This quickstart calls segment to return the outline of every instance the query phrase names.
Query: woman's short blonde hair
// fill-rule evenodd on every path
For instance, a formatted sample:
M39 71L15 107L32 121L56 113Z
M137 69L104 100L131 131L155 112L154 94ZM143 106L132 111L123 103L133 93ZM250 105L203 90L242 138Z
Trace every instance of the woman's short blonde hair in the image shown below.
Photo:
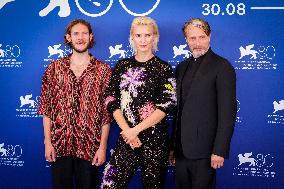
M149 17L143 16L141 17L137 17L133 19L130 30L129 40L131 48L133 49L135 54L137 53L137 51L133 43L132 35L134 30L134 27L137 26L141 25L148 26L152 26L153 30L154 38L153 47L152 51L155 52L159 49L158 48L159 34L158 27L155 20Z

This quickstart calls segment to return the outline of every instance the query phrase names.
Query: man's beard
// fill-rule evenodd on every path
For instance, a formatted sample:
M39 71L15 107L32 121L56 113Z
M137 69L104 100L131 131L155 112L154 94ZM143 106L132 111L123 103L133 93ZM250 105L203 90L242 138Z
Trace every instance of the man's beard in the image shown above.
M199 53L192 53L192 55L194 58L198 58L204 55L206 52L205 50L201 51L197 52Z
M74 46L72 42L69 44L71 44L71 48L76 52L79 53L83 53L85 52L89 49L90 43L89 41L86 47L87 48L82 49L78 49Z
M206 55L206 51L207 52L209 48L207 49L203 49L200 51L199 49L199 51L194 53L194 51L190 51L193 53L191 53L194 58L198 58L204 55L205 53Z

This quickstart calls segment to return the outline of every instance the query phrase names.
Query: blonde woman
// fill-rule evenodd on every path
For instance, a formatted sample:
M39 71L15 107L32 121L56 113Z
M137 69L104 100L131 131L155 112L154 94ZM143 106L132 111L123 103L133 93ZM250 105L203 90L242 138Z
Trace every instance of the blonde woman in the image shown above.
M112 114L119 127L121 128L121 134L118 140L116 148L105 170L101 188L114 188L118 189L127 188L129 180L139 166L141 167L144 188L153 189L163 187L163 179L166 166L168 150L168 140L166 120L166 115L176 104L175 81L171 66L153 54L157 49L159 34L157 25L155 21L148 17L138 17L133 20L130 31L130 43L135 52L133 57L120 60L115 67L107 95L106 104L107 108Z

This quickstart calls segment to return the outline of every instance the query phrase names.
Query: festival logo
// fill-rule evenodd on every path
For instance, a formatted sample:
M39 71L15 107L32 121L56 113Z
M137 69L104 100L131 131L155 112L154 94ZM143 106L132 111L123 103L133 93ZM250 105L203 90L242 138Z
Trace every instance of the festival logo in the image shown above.
M235 69L248 70L272 70L277 69L277 64L276 64L272 62L276 55L276 50L274 46L270 45L265 46L261 45L257 46L254 44L250 44L243 46L239 47L239 51L240 55L238 59L234 61L236 64Z
M274 157L270 154L259 154L255 155L254 156L252 152L248 152L250 153L238 154L238 165L234 168L233 173L233 175L238 176L246 176L259 177L274 178L276 173L274 169Z
M115 47L111 46L109 48L110 55L109 58L111 58L116 55L119 55L118 59L119 58L125 58L126 54L125 56L126 51L121 49L122 48L122 44L118 45L115 45Z
M271 124L279 124L284 125L284 100L280 100L278 101L274 101L271 106L273 110L272 114L270 114L267 116L268 120L268 123Z
M112 67L114 67L118 60L122 59L123 58L128 58L134 55L134 51L133 50L130 46L131 45L116 44L114 45L109 46L109 55L108 59L104 60Z
M175 46L173 48L174 57L172 58L176 58L177 56L181 56L182 54L183 58L189 58L190 56L190 51L185 49L187 46L187 44L183 44L185 45L179 45L179 47Z
M29 94L21 96L20 95L19 100L20 104L18 108L16 108L16 117L26 118L37 117L41 117L41 116L37 114L37 110L39 101L39 96L33 97L33 95L32 94Z
M60 44L56 44L54 45L48 46L47 51L48 49L48 54L47 58L44 59L45 65L44 63L44 67L48 67L47 66L51 61L62 58L69 55L71 52L72 54L72 49L65 45Z
M76 7L78 8L80 12L87 16L92 17L97 17L102 16L108 12L111 8L113 3L113 0L106 1L98 0L100 1L87 0L89 1L79 0L75 0ZM135 11L128 7L137 7L137 2L135 1L123 0L119 0L119 3L124 10L129 14L135 16L145 16L151 13L156 9L160 2L160 0L148 1L143 2L142 7L141 6L142 11L140 10L135 10ZM50 0L49 4L39 12L39 16L43 17L46 16L52 11L56 8L59 7L58 17L66 17L70 15L71 11L71 9L68 0Z
M24 165L23 156L22 158L23 150L21 146L22 145L14 145L8 144L10 145L5 145L5 143L0 143L0 166L7 166L20 167Z
M71 11L68 1L69 0L50 0L49 4L43 9L39 12L39 16L43 17L50 13L53 10L58 7L59 7L59 9L58 16L61 17L66 17L70 15Z
M20 59L21 51L19 46L17 45L6 45L0 44L0 68L21 68L22 66L22 62L18 59Z
M172 65L173 69L174 68L178 65L177 64L185 59L190 57L191 56L191 52L188 49L188 45L186 44L183 44L179 45L174 45L172 49L173 55L173 59L167 61Z
M272 113L275 113L279 111L284 110L284 100L280 100L279 102L275 101L273 103L274 112Z

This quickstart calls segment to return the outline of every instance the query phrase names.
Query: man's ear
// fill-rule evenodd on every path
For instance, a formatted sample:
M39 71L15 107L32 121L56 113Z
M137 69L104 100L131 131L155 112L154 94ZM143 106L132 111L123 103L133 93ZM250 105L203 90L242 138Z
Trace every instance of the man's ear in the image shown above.
M70 34L66 34L65 36L67 41L70 43L71 42L71 38Z

